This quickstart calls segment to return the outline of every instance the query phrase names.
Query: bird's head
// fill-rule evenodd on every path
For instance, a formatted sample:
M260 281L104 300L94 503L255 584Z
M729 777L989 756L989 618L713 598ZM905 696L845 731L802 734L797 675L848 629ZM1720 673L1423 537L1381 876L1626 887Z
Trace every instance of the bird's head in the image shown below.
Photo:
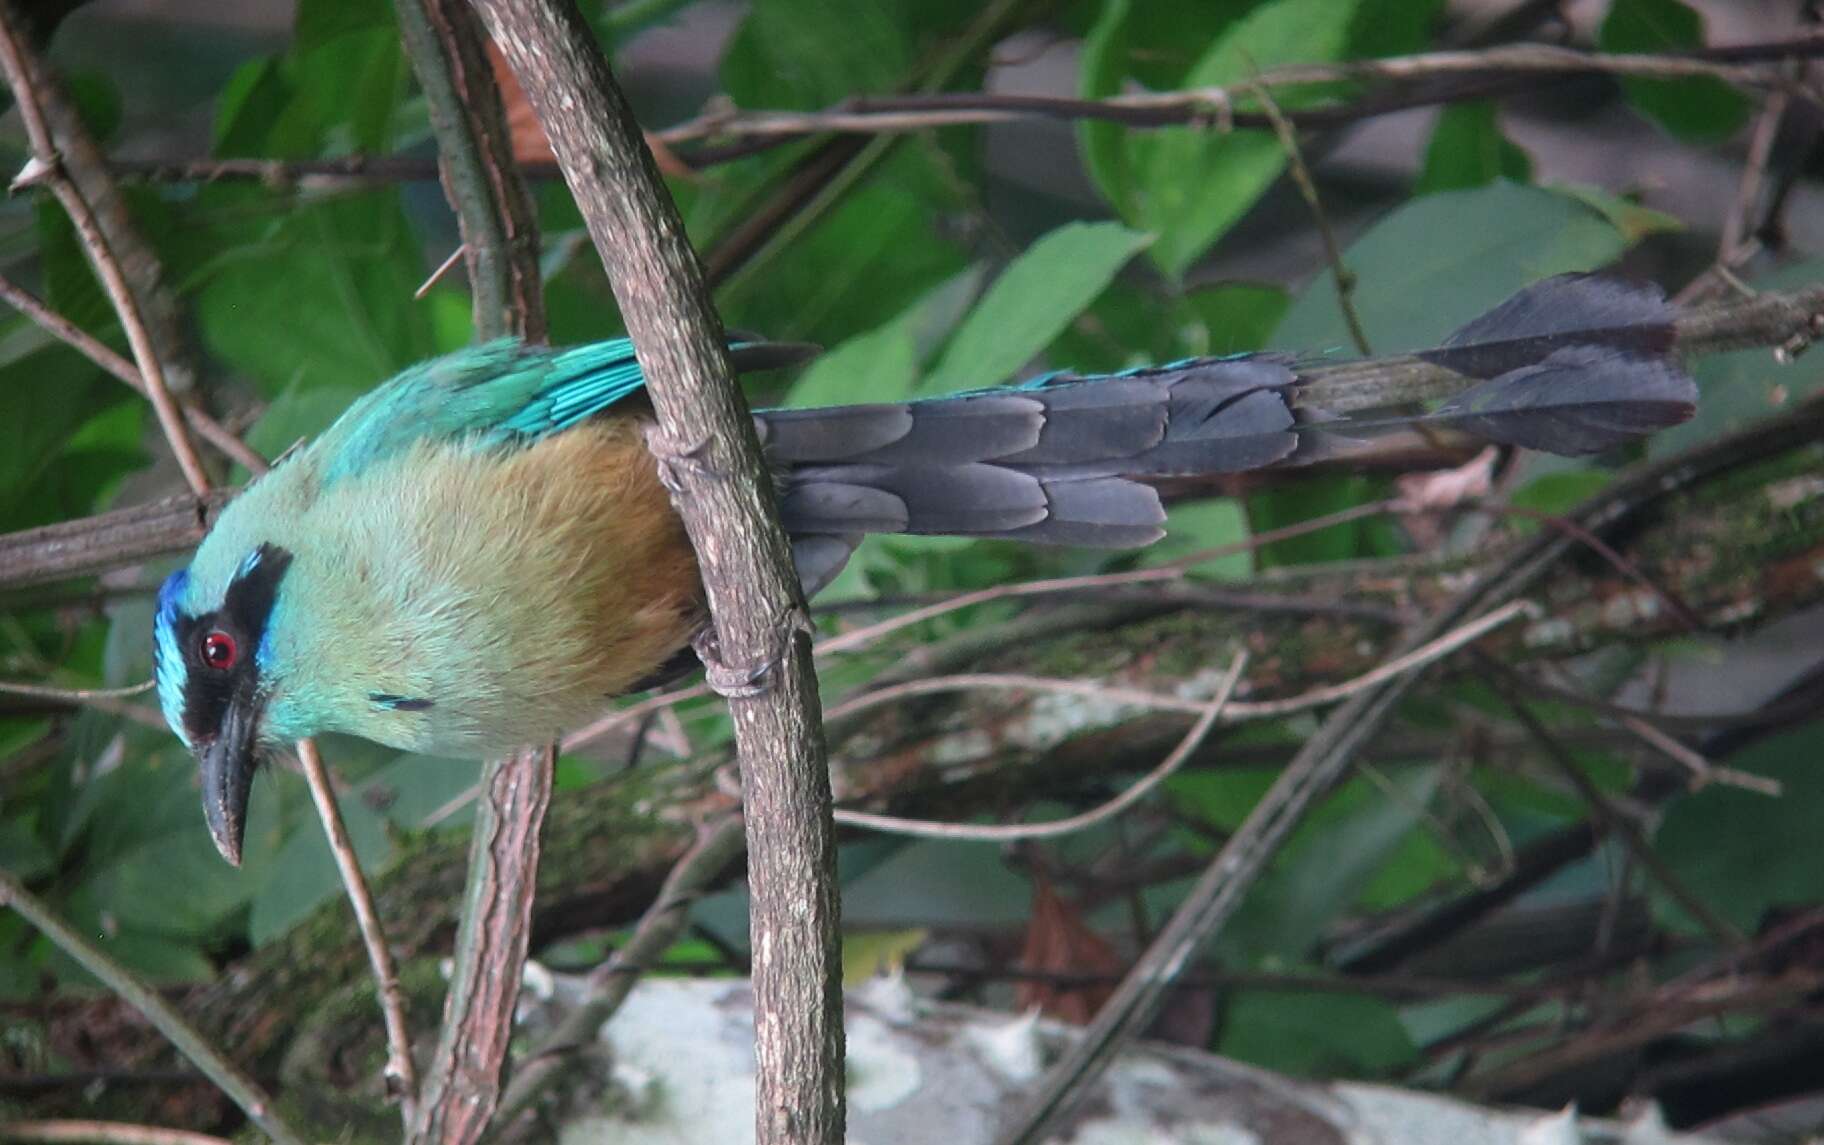
M271 625L281 583L292 560L290 552L268 542L249 549L223 583L209 584L199 572L202 561L170 575L159 591L155 621L154 661L158 696L166 721L199 761L205 817L219 852L232 864L239 865L251 780L267 744L265 709L271 693Z

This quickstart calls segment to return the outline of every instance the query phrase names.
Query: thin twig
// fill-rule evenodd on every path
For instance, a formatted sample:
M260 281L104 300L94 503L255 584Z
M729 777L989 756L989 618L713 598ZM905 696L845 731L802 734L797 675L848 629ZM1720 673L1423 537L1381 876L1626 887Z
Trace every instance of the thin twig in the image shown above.
M958 594L891 618L818 642L819 655L851 651L893 632L963 609L1004 599L1183 580L1196 566L1229 556L1253 552L1264 546L1396 510L1396 502L1385 500L1354 506L1285 526L1255 533L1244 539L1194 552L1157 566L1128 572L1055 578L999 585Z
M473 831L461 921L438 1044L424 1082L420 1119L407 1115L408 1140L449 1145L478 1140L491 1121L512 1036L513 1015L526 957L540 854L540 834L553 782L556 748L548 746L485 762L478 790L485 792ZM467 0L401 0L396 6L405 48L427 98L445 194L457 215L463 240L456 253L466 255L475 335L481 342L509 336L542 343L546 333L535 209L514 165L512 140L479 18ZM420 290L421 295L454 260L455 255Z
M695 843L677 861L627 941L588 976L584 997L539 1044L524 1054L499 1107L498 1124L507 1128L560 1077L563 1070L578 1051L595 1041L601 1028L618 1010L642 974L679 940L688 925L691 908L713 882L741 853L745 843L745 827L739 815L729 815L702 828Z
M291 1128L276 1110L270 1097L236 1066L166 1000L34 896L9 872L0 868L0 906L9 907L129 1005L136 1009L278 1145L304 1145L306 1138Z
M1307 64L1271 69L1234 86L1123 94L1101 99L966 92L902 96L855 97L823 112L715 111L654 134L672 146L703 139L740 140L799 137L832 133L877 134L922 131L945 126L1002 123L1025 119L1104 120L1135 128L1157 128L1211 121L1212 115L1262 91L1367 81L1408 83L1436 77L1601 74L1650 78L1713 77L1740 87L1788 92L1815 101L1818 97L1798 82L1773 72L1719 59L1783 60L1824 54L1824 36L1809 34L1788 40L1687 54L1608 54L1540 44L1520 44L1470 51L1447 51L1335 64ZM1270 115L1230 111L1227 118L1237 127L1272 127ZM1294 113L1294 119L1317 118L1308 110Z
M1500 695L1513 716L1543 750L1556 769L1570 783L1605 828L1618 836L1632 855L1693 920L1705 928L1717 942L1725 948L1742 947L1744 936L1682 882L1661 858L1634 819L1615 806L1606 794L1591 780L1565 746L1550 732L1512 687L1504 670L1490 656L1478 655L1488 672L1485 678Z
M1333 275L1334 292L1353 344L1363 357L1371 357L1373 352L1362 321L1353 301L1357 278L1344 262L1341 248L1297 140L1296 130L1284 115L1266 87L1257 81L1247 87L1256 97L1287 157L1289 173L1311 212Z
M1656 78L1709 75L1748 89L1780 91L1815 102L1819 97L1795 81L1740 64L1810 58L1824 53L1824 41L1815 35L1780 41L1701 49L1684 55L1608 54L1541 45L1436 53L1325 67L1316 65L1265 72L1257 80L1272 89L1378 79L1390 85L1356 99L1336 100L1285 112L1296 127L1336 126L1415 108L1524 92L1571 74L1614 74ZM905 96L856 97L823 111L715 111L649 134L654 143L668 148L709 139L728 142L675 153L696 170L746 158L790 140L827 134L862 135L901 134L945 127L1035 120L1101 120L1143 130L1209 122L1214 108L1234 103L1247 85L1122 95L1097 100L991 92L929 92ZM161 181L196 183L238 178L282 187L305 179L399 181L435 179L437 164L416 156L354 156L304 160L115 158L110 164L122 175ZM1243 109L1228 116L1234 128L1271 128L1265 113ZM552 162L526 162L516 166L523 178L548 179L561 174Z
M1096 826L1121 814L1173 775L1201 744L1216 724L1236 685L1248 658L1246 649L1237 652L1217 691L1173 750L1150 772L1113 799L1087 811L1050 822L991 826L921 820L839 808L833 812L837 823L894 835L962 841L1003 843L1061 837Z
M1687 770L1691 774L1694 788L1700 788L1711 783L1737 788L1776 798L1783 795L1783 784L1779 779L1714 764L1701 753L1687 746L1639 717L1625 716L1617 720L1618 724L1656 752Z
M467 250L466 243L460 243L430 274L414 292L413 296L414 300L422 300L435 286L443 278L462 260Z
M487 786L476 817L456 946L459 953L447 997L438 1045L424 1078L421 1121L414 1124L408 1140L436 1144L477 1141L491 1124L501 1091L502 1069L514 1032L514 1018L531 930L531 915L541 849L540 833L553 787L556 749L529 749L485 768Z
M1791 101L1787 91L1773 91L1767 98L1756 121L1745 158L1743 171L1732 208L1724 218L1716 258L1717 266L1732 268L1745 242L1756 231L1765 179L1774 144Z
M141 312L140 303L128 281L88 200L63 168L58 147L41 102L52 89L40 61L31 55L12 2L0 3L0 68L6 72L34 157L14 183L15 187L46 181L66 211L125 331L147 394L179 466L193 491L199 495L209 492L210 482L190 440L184 417L168 387L164 369Z
M1070 694L1150 709L1202 713L1209 702L1082 680L1013 674L971 673L914 680L858 695L834 705L825 715L826 722L834 722L907 697L961 690L1014 689ZM1384 663L1355 679L1308 690L1298 695L1277 700L1228 702L1224 707L1222 723L1236 723L1266 718L1276 718L1340 701L1447 656L1521 616L1536 616L1538 607L1526 601L1514 601Z
M143 378L134 364L51 308L36 296L0 275L0 298L48 332L142 395L150 396ZM201 437L220 452L257 475L266 471L268 463L236 435L208 414L191 403L182 403L183 416Z
M724 339L695 253L592 29L571 4L545 0L475 0L490 33L520 81L554 149L608 276L647 381L658 423L649 439L696 555L710 617L708 677L728 699L742 772L748 844L757 1068L756 1145L822 1145L842 1141L845 1117L839 914L828 764L800 589L751 416L729 372Z
M102 689L67 689L20 682L0 681L0 693L55 700L78 704L99 700L126 698L142 694L155 687L156 681L148 680L139 684L125 687Z
M1411 672L1356 695L1330 714L1230 839L1079 1040L1050 1071L1000 1142L1023 1145L1039 1141L1074 1105L1086 1083L1101 1074L1115 1048L1146 1026L1174 977L1233 914L1277 848L1317 798L1331 789L1351 760L1388 718L1421 674ZM1810 399L1770 424L1757 425L1639 468L1592 498L1569 517L1590 531L1613 526L1670 493L1750 459L1758 460L1812 441L1824 412L1824 399ZM1425 643L1481 613L1526 594L1569 552L1574 541L1562 532L1542 532L1497 569L1483 576L1413 636L1410 645Z
M0 1123L0 1141L51 1143L91 1143L95 1145L234 1145L228 1139L209 1134L129 1123L71 1119L49 1119L45 1120L22 1120Z
M416 1069L412 1058L410 1033L396 967L376 909L338 805L330 777L313 739L302 739L296 744L299 760L358 925L374 977L388 1043L385 1075L388 1092L399 1097L405 1122L410 1123L417 1091Z

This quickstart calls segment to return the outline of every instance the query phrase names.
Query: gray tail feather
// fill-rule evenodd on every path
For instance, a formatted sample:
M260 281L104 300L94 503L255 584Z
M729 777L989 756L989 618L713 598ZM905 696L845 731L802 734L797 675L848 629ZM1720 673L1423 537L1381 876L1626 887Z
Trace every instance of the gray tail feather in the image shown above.
M1499 443L1573 454L1596 452L1690 417L1697 392L1675 358L1671 309L1658 290L1580 274L1537 282L1418 357L1478 381L1429 413L1337 418L1293 407L1297 362L1277 354L1194 360L1100 376L1054 374L1020 385L914 402L759 412L755 418L769 457L780 473L780 506L807 594L830 582L865 533L951 534L1123 549L1145 545L1161 536L1165 511L1150 480L1232 473L1300 460L1302 438L1430 423L1466 431Z

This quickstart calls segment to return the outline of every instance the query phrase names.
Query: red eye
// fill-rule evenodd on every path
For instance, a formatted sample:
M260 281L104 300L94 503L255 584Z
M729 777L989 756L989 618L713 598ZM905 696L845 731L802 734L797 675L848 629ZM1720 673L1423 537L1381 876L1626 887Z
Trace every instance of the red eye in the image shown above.
M204 664L213 669L225 671L233 667L238 657L237 645L233 638L226 633L218 630L209 633L203 637L200 646L200 653Z

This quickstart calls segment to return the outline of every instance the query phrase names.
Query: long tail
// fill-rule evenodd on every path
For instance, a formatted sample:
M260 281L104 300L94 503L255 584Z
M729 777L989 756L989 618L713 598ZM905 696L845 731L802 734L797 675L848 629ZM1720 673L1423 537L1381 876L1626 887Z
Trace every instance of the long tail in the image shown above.
M1342 417L1300 399L1301 363L1279 354L1197 359L1103 376L1052 374L1020 385L903 403L763 411L756 417L769 456L781 472L781 508L807 594L832 579L865 533L943 534L1011 538L1040 543L1121 548L1143 546L1161 536L1164 510L1150 480L1231 473L1320 457L1324 441L1423 423L1468 432L1494 442L1569 454L1596 452L1690 417L1697 389L1676 358L1672 309L1656 289L1591 276L1568 275L1537 282L1418 357L1464 377L1466 388L1425 414L1354 411Z

